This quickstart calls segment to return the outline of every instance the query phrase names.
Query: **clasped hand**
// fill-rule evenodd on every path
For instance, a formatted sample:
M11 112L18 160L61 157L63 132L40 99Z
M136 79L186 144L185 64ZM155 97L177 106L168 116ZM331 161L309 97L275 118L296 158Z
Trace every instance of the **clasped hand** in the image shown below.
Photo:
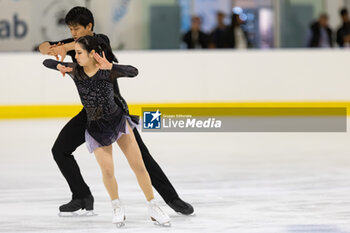
M48 54L49 55L55 56L57 61L59 60L59 56L61 57L60 61L62 62L65 59L67 52L65 48L63 43L59 42L58 44L51 45L49 49Z

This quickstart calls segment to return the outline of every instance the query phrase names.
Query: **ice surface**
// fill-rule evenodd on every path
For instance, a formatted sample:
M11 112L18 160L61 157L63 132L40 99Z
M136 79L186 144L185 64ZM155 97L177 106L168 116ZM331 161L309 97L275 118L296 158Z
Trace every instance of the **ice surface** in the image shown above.
M64 218L57 216L59 205L69 201L71 196L68 186L51 156L51 147L60 130L69 119L53 119L49 120L0 120L0 232L21 232L25 233L38 232L68 233L73 232L99 233L116 232L218 232L257 233L329 233L350 233L350 133L142 133L143 138L151 153L166 173L183 200L194 205L196 216L180 216L165 204L159 195L155 195L163 208L172 218L172 228L163 228L153 225L149 219L144 197L124 156L115 144L114 149L116 172L120 195L126 207L126 226L120 230L111 224L111 208L108 196L102 182L99 167L93 155L88 153L85 145L81 146L75 153L83 175L95 198L95 207L96 217Z

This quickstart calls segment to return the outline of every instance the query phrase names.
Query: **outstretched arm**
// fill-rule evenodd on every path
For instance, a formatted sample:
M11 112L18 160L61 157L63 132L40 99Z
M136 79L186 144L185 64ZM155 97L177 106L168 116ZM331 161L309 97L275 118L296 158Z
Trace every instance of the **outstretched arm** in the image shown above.
M65 73L73 72L74 64L74 63L61 62L51 59L46 59L45 61L44 59L43 65L47 67L48 68L60 71L61 72L64 77L65 75Z
M110 78L113 80L120 77L134 77L138 75L138 71L137 68L134 67L129 65L125 65L113 64L108 61L105 56L104 51L101 58L100 54L94 53L94 57L97 62L97 67L101 68L99 69L111 70Z
M39 45L39 52L45 55L51 55L56 57L56 60L59 60L59 55L61 58L60 60L63 61L68 51L74 50L75 41L71 38L56 42L46 41L44 42Z
M125 65L113 64L113 65L110 77L113 80L120 77L136 77L138 74L138 69L130 65Z
M49 51L49 50L51 46L49 42L46 41L44 42L39 45L39 51L41 54L48 55Z

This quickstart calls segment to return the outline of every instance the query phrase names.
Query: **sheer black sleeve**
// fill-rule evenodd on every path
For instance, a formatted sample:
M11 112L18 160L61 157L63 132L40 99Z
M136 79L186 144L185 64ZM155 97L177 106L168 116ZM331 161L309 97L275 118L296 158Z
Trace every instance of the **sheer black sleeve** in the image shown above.
M138 75L138 69L130 65L125 65L113 64L112 71L111 69L110 79L113 81L118 78L123 77L134 77Z
M76 64L71 62L63 62L57 61L53 59L46 59L43 61L43 65L48 68L51 69L58 70L57 67L58 64L60 64L64 66L73 68L73 71L68 73L74 75L76 68Z

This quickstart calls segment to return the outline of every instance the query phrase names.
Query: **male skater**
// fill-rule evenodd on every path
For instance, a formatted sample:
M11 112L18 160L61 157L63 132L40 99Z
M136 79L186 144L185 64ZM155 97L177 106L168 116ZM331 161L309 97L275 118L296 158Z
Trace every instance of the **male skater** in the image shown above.
M77 148L85 142L85 134L87 118L85 109L83 109L64 126L54 144L52 151L55 160L58 166L68 183L72 194L72 201L59 207L60 215L75 215L77 211L86 209L85 215L93 214L93 209L94 199L89 188L83 179L78 165L72 154ZM72 38L67 39L57 42L44 42L39 45L39 51L43 54L52 55L58 57L60 54L62 62L67 54L71 56L73 62L76 62L74 47L74 41L83 36L88 35L93 35L102 39L109 45L110 43L108 37L102 34L95 34L93 31L94 23L94 19L91 11L84 7L74 7L66 14L65 21L71 32ZM186 215L191 215L194 211L192 206L180 199L176 191L162 170L157 163L152 157L143 141L136 127L133 131L136 139L141 151L143 160L151 179L152 184L168 205L177 212ZM117 81L114 82L115 101L124 111L128 113L128 108L127 104L120 93Z

